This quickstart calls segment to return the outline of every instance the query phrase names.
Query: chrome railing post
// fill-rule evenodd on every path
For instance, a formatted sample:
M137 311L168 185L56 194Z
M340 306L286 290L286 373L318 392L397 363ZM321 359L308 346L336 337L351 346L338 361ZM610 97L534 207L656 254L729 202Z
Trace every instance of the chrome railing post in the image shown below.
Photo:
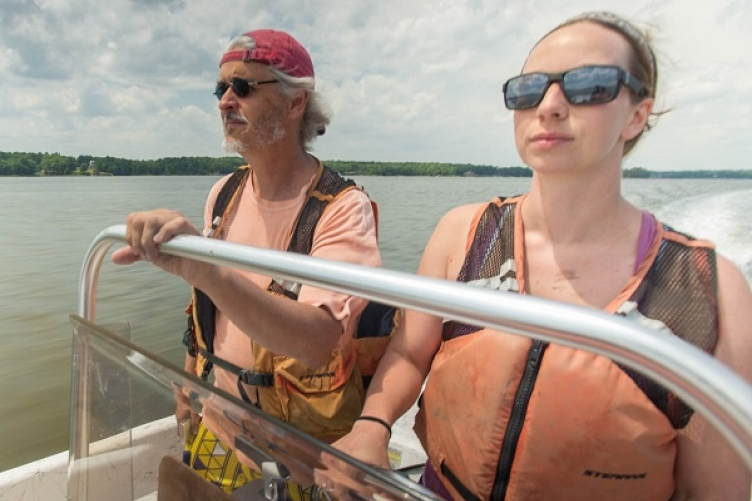
M88 497L87 491L88 473L85 467L75 468L76 462L88 457L90 421L89 368L92 357L91 348L84 343L74 342L73 346L71 380L71 400L70 404L71 414L69 436L68 490L67 499L74 501L85 501ZM94 322L95 316L97 287L100 270L104 259L110 247L117 241L123 241L124 232L112 227L100 233L94 240L87 251L82 267L79 281L78 314L85 319Z

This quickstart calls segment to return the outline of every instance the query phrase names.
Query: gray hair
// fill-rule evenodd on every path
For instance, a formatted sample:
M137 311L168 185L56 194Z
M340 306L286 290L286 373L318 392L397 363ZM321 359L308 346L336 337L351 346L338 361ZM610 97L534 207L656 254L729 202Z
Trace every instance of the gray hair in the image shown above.
M315 89L315 79L311 77L293 77L272 66L268 66L275 79L279 80L279 89L282 94L291 98L296 96L302 91L307 93L308 100L301 124L300 140L305 150L310 151L312 147L311 143L320 135L324 134L331 119L331 112L326 106L320 92ZM256 43L250 36L240 35L231 41L225 52L238 49L252 50L256 47Z

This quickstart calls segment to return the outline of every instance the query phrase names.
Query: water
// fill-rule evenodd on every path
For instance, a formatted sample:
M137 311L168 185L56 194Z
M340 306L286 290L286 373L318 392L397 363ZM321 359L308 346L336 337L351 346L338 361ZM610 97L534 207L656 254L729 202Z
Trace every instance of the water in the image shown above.
M77 290L81 264L88 245L101 230L113 224L123 224L127 212L164 207L180 210L197 223L201 220L204 200L216 177L104 177L96 178L0 178L0 259L0 340L0 428L6 453L0 459L0 471L68 448L71 329L67 316L77 310ZM357 180L380 205L380 240L385 267L412 273L416 269L424 246L443 213L456 205L486 200L497 194L511 195L526 192L530 179L506 178L422 178L361 177ZM748 279L752 281L752 217L752 180L629 180L624 181L624 191L631 201L656 213L658 217L677 228L715 241L720 251L740 266ZM97 306L98 322L129 320L134 342L182 366L184 354L180 339L186 323L183 311L190 299L185 283L142 262L130 267L117 267L108 262L102 268Z

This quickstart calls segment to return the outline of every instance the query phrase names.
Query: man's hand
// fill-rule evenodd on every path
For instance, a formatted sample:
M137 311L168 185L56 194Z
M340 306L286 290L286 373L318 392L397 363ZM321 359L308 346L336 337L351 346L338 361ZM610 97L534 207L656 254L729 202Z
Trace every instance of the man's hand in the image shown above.
M177 402L175 414L178 425L178 433L182 436L190 441L197 431L200 420L199 414L193 410L189 404L178 399ZM187 430L184 427L186 422L190 423Z
M180 212L164 209L160 209L152 211L131 213L128 217L125 237L128 246L113 253L112 258L114 263L124 265L131 264L140 260L149 261L166 271L175 275L180 276L190 282L190 274L198 264L194 260L189 267L186 259L164 254L159 251L159 246L177 235L200 235L199 230L184 216Z
M178 427L178 434L188 443L192 441L193 437L197 431L201 418L199 414L195 411L191 405L191 398L185 394L185 390L175 383L173 385L173 393L176 403L176 408L175 415ZM185 423L191 423L186 427Z

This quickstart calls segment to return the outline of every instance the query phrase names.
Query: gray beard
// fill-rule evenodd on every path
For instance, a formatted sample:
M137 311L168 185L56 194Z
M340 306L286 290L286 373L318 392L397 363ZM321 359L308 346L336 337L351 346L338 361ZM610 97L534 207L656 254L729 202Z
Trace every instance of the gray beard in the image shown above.
M230 138L224 137L222 145L223 150L227 153L242 154L246 148L245 144L241 141L235 138Z
M260 117L253 123L248 123L240 137L229 137L225 135L222 146L224 151L231 153L241 154L247 151L254 151L263 149L285 138L286 132L281 122L281 112L277 109L272 109Z

